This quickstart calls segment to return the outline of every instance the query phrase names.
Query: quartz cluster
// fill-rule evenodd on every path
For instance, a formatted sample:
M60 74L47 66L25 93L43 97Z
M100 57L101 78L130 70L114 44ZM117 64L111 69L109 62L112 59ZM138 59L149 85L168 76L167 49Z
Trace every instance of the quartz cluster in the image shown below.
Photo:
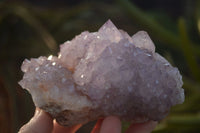
M182 78L177 68L171 66L169 62L157 53L155 51L155 47L151 39L145 31L139 31L131 37L123 30L118 30L109 19L97 32L90 33L87 31L83 32L72 40L66 42L60 46L60 53L56 56L33 58L29 60L25 60L22 65L22 70L24 73L23 79L19 83L23 88L27 89L30 93L36 106L50 113L61 125L68 126L95 120L101 117L112 115L118 116L121 120L125 120L139 123L151 120L159 121L165 117L169 112L171 106L183 103L184 99L184 91L182 88Z

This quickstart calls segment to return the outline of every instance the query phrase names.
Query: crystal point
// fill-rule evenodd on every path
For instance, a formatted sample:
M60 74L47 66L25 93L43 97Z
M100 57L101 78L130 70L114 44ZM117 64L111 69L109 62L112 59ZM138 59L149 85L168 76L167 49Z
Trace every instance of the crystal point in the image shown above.
M155 47L153 42L146 31L140 31L138 32L132 36L132 38L133 44L137 47L147 49L153 52L155 52Z

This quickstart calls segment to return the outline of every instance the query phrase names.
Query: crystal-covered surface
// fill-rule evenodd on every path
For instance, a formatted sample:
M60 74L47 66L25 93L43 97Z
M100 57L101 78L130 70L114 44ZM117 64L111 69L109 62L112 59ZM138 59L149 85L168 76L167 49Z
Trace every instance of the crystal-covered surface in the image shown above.
M124 30L118 30L112 22L109 20L96 32L90 33L86 31L75 37L73 40L65 42L60 48L60 52L58 56L41 57L37 59L25 60L22 66L22 71L25 73L23 78L20 82L20 85L28 90L32 95L35 105L50 113L60 124L65 126L88 122L88 121L97 119L104 116L113 115L119 116L121 119L136 122L144 122L148 120L161 120L168 114L170 107L177 104L181 104L184 100L184 91L182 88L182 78L177 68L172 67L169 62L157 53L155 53L155 47L148 34L144 31L140 31L131 37Z
M45 57L40 57L37 59L31 59L30 61L26 60L23 63L22 67L22 71L25 72L23 80L18 83L22 86L22 87L27 89L32 95L36 106L43 106L47 104L48 103L55 103L61 107L63 107L60 109L80 110L81 108L91 104L89 100L88 100L86 96L81 96L79 93L75 92L75 85L72 78L72 72L71 72L67 69L63 67L62 66L56 56L51 58L53 59L49 59Z

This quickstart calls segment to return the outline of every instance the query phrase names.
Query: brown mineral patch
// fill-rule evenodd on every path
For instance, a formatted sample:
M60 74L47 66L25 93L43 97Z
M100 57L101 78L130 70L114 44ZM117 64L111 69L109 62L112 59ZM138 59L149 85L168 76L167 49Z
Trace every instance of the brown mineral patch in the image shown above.
M83 109L78 111L70 110L65 110L57 114L56 118L55 116L57 122L61 125L64 126L70 126L74 125L87 123L87 122L98 119L99 115L100 117L99 113L96 112L91 110L92 109L87 108L83 108Z
M41 89L42 90L46 92L49 90L42 84L39 85L39 86Z
M61 112L61 107L55 103L51 102L51 103L41 106L40 108L47 112L51 114L53 118L54 117L55 119L55 115L56 117L58 113Z

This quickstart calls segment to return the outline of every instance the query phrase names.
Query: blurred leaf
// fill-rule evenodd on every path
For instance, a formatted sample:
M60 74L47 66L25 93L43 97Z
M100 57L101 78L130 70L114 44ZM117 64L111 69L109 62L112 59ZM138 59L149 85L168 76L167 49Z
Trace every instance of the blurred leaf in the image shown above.
M179 29L181 41L182 46L180 47L186 60L191 73L193 76L194 77L200 82L200 71L199 67L195 58L194 50L193 46L194 47L190 41L188 36L187 34L186 27L184 19L179 19L179 24L178 22L179 28Z
M10 14L14 14L18 16L23 19L26 23L33 27L33 28L38 34L38 36L42 38L50 50L53 52L57 50L57 44L55 40L51 35L40 23L25 7L18 5L12 4L14 5L9 4L5 6L8 8L6 8ZM0 18L0 19L4 19L2 18Z
M154 19L144 12L142 11L132 3L127 0L116 0L119 4L129 15L135 22L136 20L138 24L139 22L141 26L145 27L150 30L153 34L157 38L162 42L164 43L162 44L167 44L168 46L169 47L176 50L180 49L181 45L181 38L176 34L166 29L161 25ZM193 45L194 46L193 50L200 58L200 46L191 42Z

